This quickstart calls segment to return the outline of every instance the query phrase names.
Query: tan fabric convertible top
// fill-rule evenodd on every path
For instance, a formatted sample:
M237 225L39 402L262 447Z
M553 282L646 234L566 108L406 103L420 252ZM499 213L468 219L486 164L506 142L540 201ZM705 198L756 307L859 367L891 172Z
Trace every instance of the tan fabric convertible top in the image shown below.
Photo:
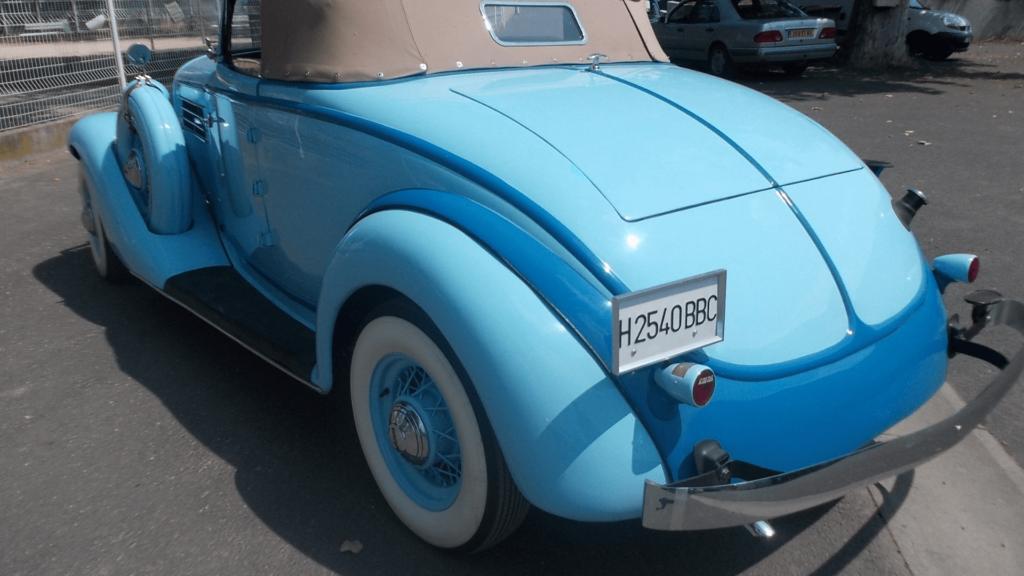
M262 0L262 76L269 79L315 82L356 82L470 68L517 67L561 63L588 63L587 56L598 52L606 56L601 62L668 61L655 37L642 0L539 0L570 4L576 11L588 41L581 45L529 46L503 46L496 43L486 28L478 0ZM515 4L519 0L508 0L506 4Z

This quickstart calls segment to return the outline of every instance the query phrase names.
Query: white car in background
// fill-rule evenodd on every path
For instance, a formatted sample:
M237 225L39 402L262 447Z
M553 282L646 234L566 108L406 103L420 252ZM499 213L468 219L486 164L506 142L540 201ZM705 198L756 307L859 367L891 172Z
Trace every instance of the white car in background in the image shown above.
M799 75L812 63L817 63L834 55L836 51L834 20L811 17L786 0L685 0L679 3L667 2L665 11L648 9L653 30L663 50L674 60L706 63L712 74L727 77L733 75L737 66L778 66L788 75Z
M924 6L917 0L910 0L910 9L908 13L908 31L905 38L910 54L937 61L946 60L952 53L966 51L973 39L972 27L968 20L954 13L931 9Z

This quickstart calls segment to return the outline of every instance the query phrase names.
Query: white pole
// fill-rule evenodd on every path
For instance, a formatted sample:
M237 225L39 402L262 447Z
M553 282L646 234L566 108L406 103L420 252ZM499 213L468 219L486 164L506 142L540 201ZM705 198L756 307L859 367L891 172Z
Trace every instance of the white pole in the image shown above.
M117 20L114 7L114 0L107 0L108 13L112 34L112 38L114 49L114 54L117 70L119 85L123 92L126 86L125 72L120 45L118 33Z

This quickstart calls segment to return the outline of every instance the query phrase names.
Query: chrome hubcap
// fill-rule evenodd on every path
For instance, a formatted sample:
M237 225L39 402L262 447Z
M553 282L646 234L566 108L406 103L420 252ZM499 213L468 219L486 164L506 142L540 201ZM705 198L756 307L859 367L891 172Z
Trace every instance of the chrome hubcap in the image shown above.
M458 499L462 478L462 455L454 418L439 387L422 366L403 354L391 354L382 359L374 371L369 392L377 444L391 475L403 492L421 507L434 511L445 510Z
M721 73L724 67L724 58L721 52L716 51L712 57L712 68L715 73Z
M143 177L143 170L141 158L136 150L132 150L125 162L123 173L126 180L135 188L141 190L144 184Z
M392 447L406 460L416 466L421 466L427 462L430 449L428 433L421 417L409 403L400 400L395 403L390 412L388 433Z

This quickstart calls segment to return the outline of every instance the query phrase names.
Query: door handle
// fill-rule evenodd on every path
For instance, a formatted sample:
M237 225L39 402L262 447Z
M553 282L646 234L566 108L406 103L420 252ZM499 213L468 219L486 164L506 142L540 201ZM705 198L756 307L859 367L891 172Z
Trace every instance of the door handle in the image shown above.
M710 28L706 28L705 31L708 32L712 32L716 29L712 27Z

